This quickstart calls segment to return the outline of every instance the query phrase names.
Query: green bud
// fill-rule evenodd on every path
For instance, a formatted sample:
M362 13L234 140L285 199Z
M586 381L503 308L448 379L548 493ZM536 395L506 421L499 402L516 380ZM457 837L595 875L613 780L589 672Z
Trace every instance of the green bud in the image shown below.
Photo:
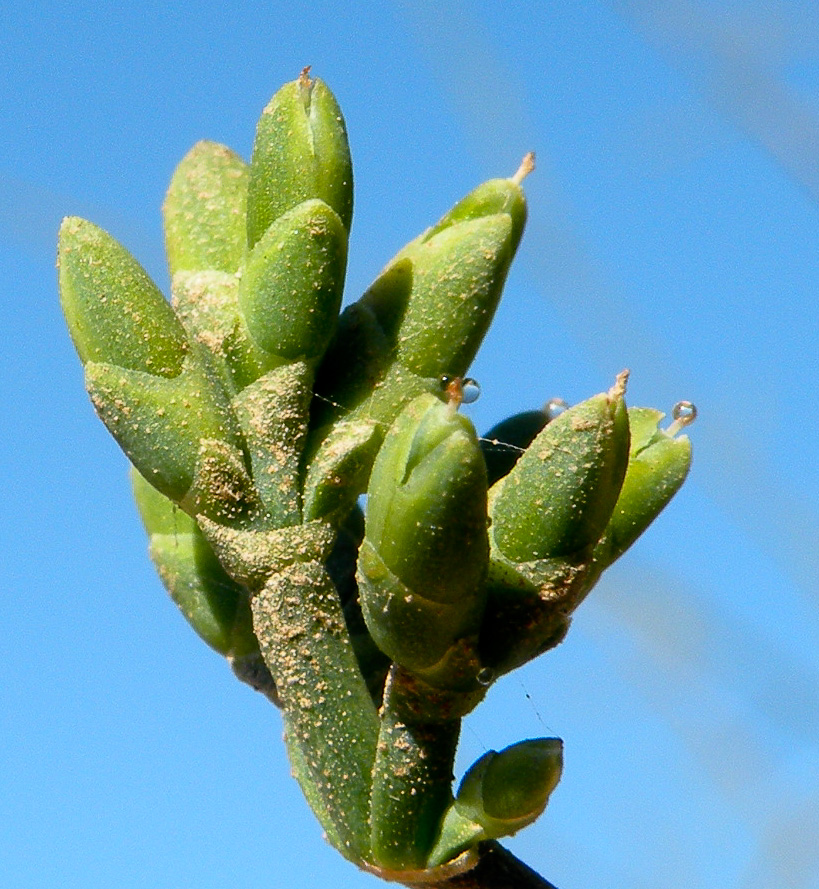
M463 376L471 363L494 315L510 264L522 235L527 213L525 197L519 183L530 167L524 165L513 178L486 181L463 198L434 226L402 250L393 260L385 273L362 299L362 303L370 306L388 335L397 345L398 361L420 376L437 377L443 374Z
M60 299L72 339L82 361L107 364L160 377L171 378L180 374L188 347L185 332L170 306L144 270L128 251L107 233L89 222L75 217L68 217L63 222L59 233L58 260Z
M597 543L611 515L621 487L628 459L629 437L628 418L623 398L626 376L622 374L614 388L568 409L545 427L507 476L494 485L489 499L493 539L501 555L513 563L569 556L583 551Z
M463 375L472 361L494 315L514 250L511 218L508 213L496 213L462 221L442 227L432 235L415 241L399 253L361 299L357 311L366 308L377 321L389 348L386 358L393 358L419 376L436 378L442 374Z
M658 429L658 425L664 414L657 410L631 407L628 412L631 434L629 461L622 487L611 517L600 542L594 550L594 559L601 571L624 553L662 511L683 483L689 471L691 459L691 444L687 436L674 437L675 429L667 430Z
M460 599L465 591L480 581L484 569L471 564L486 560L485 474L475 432L470 421L450 405L431 395L421 395L405 408L391 428L376 459L368 490L366 537L378 551L387 566L410 587L424 588L426 596L442 602Z
M181 271L215 270L234 274L240 266L246 247L246 210L248 167L235 153L225 146L210 141L199 141L188 153L175 170L163 207L166 249L171 275Z
M412 670L423 670L435 666L459 638L474 632L483 606L483 583L488 555L486 524L486 472L472 423L432 395L422 395L406 407L389 432L375 462L368 490L366 534L359 558L359 583L363 611L373 639L393 660Z
M466 373L489 327L500 297L514 250L510 215L503 213L461 222L449 226L418 246L405 260L411 262L412 292L395 337L397 348L396 357L405 367L423 377L436 377L446 373L460 377Z
M97 413L135 467L156 489L178 503L185 497L193 482L199 458L200 442L204 439L234 439L224 409L214 399L209 384L189 359L184 370L171 379L136 370L93 362L86 363L86 385Z
M352 216L353 194L352 168L346 130L341 111L333 95L321 80L310 80L306 68L300 78L283 86L265 109L258 123L252 157L248 190L247 241L251 249L276 219L303 201L314 198L321 199L336 211L345 229L349 232Z
M464 777L456 796L456 804L463 814L482 824L489 838L497 838L510 835L535 820L544 809L552 792L558 783L562 769L562 740L555 738L526 740L510 746L499 752L491 751L480 758Z
M252 339L264 351L285 361L305 360L314 361L322 356L334 331L341 302L346 261L346 233L336 212L322 200L307 200L277 217L250 253L239 287L239 305Z
M499 751L489 751L472 766L463 778L454 803L446 814L436 847L430 855L429 866L442 864L478 842L512 835L538 818L545 808L552 792L557 785L562 769L562 741L556 738L529 739Z

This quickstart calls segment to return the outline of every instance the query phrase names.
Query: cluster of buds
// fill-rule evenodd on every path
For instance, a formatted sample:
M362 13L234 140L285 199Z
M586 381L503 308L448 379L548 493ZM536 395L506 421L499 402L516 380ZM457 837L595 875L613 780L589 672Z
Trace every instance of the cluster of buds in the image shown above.
M480 842L513 834L541 814L561 772L563 746L558 739L530 739L479 759L453 793L453 762L462 718L480 702L493 681L561 641L573 611L605 569L631 545L669 501L687 475L691 446L677 431L694 413L681 411L670 430L659 429L660 412L625 407L626 373L607 391L558 414L536 410L509 418L481 439L458 407L475 385L463 378L492 320L527 214L521 182L533 165L529 156L514 176L481 184L393 259L359 300L340 312L352 211L352 167L343 117L329 89L306 72L278 92L261 116L249 165L221 144L198 142L175 171L163 210L172 285L170 304L124 247L88 221L67 218L58 238L61 302L94 405L132 464L133 489L160 577L191 626L249 683L281 707L292 768L330 841L355 864L388 878L420 883L473 866Z

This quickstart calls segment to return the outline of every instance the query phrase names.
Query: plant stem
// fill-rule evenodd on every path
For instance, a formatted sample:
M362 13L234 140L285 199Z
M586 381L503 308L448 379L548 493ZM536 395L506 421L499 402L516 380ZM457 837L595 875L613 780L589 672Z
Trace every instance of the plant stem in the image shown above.
M555 886L526 865L505 848L495 841L488 841L480 844L479 849L480 859L476 866L463 874L438 882L406 884L411 889L556 889Z
M406 705L406 690L402 687L410 678L402 670L392 667L387 680L380 715L380 729L373 773L371 804L372 851L375 861L382 867L398 869L422 868L434 843L437 830L452 796L453 767L460 728L460 719L452 719L436 723L413 718L415 714Z

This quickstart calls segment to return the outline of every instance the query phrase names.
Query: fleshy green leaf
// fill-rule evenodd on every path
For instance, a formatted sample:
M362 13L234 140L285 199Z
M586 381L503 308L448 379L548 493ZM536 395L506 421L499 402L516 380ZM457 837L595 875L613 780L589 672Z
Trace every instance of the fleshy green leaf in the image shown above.
M68 217L63 221L59 236L58 259L60 299L72 339L82 361L107 364L160 377L173 378L180 373L188 348L185 332L170 306L145 271L128 251L106 232L89 222L75 217Z
M346 258L346 233L338 216L333 209L321 200L307 200L277 217L250 253L240 282L239 305L251 337L260 348L284 361L315 360L322 356L335 329L342 296Z
M204 439L231 440L233 436L225 414L213 399L207 382L194 366L170 379L112 365L89 362L86 366L86 385L97 413L135 467L161 492L176 502L182 500L191 488L199 459L201 443Z
M598 541L611 515L622 484L628 459L629 437L628 419L623 399L625 377L613 389L572 407L546 426L510 472L493 487L490 499L493 538L500 553L513 564L566 556L583 551Z
M333 95L321 80L309 78L306 69L300 78L283 86L265 109L258 123L251 164L248 193L247 240L251 249L276 219L305 200L318 198L333 208L348 232L352 221L353 189L352 168L346 130L341 111Z
M248 166L230 149L215 142L199 141L185 156L174 172L163 207L166 251L172 276L181 271L215 270L233 274L239 269L246 247L246 209Z
M631 408L628 413L631 430L631 444L627 470L614 510L599 545L595 548L594 557L601 570L621 556L647 528L665 507L682 485L689 471L691 460L691 444L686 436L675 437L657 426L664 414L656 410L641 408Z

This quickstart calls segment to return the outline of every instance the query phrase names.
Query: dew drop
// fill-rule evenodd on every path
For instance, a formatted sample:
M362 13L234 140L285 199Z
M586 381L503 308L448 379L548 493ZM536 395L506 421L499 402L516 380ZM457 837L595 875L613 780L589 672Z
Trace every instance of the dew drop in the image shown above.
M675 421L681 421L686 425L691 423L696 419L697 413L697 409L695 405L688 401L680 401L674 405L672 412L672 416Z
M476 678L477 681L480 685L485 687L490 685L493 681L495 677L495 673L493 669L489 667L483 667L478 671Z
M468 377L463 379L461 383L462 391L462 402L465 404L470 404L475 402L480 397L481 391L480 384L474 378Z
M692 402L686 401L680 401L675 404L672 409L671 414L673 421L667 429L667 434L673 437L683 428L693 423L697 417L697 408Z
M556 397L549 399L543 407L543 410L546 414L550 422L555 419L563 413L569 408L568 402L561 398Z

